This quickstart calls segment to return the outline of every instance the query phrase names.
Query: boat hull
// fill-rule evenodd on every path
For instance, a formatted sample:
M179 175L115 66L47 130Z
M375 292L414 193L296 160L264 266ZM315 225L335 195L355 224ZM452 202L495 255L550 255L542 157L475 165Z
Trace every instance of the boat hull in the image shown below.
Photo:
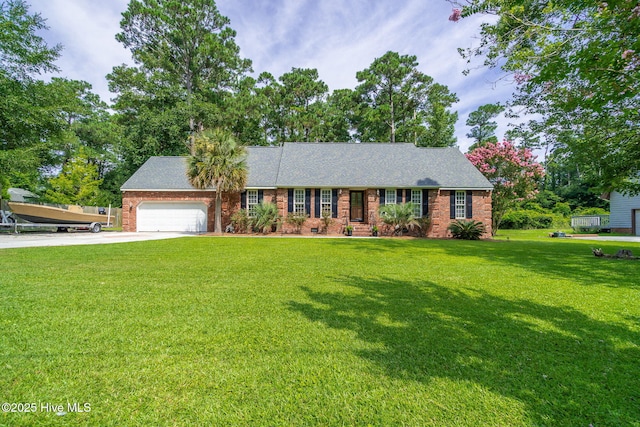
M41 224L55 224L66 225L74 224L76 225L98 223L105 224L109 223L113 224L113 215L109 222L107 215L93 214L88 214L79 212L75 212L64 209L41 205L37 205L25 203L13 202L8 202L9 207L14 214L25 221Z

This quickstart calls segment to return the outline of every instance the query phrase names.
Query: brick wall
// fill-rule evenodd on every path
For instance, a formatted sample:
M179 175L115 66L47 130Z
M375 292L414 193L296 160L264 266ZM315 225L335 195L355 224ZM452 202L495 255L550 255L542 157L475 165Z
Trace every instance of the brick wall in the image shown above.
M448 229L449 225L456 220L450 218L450 196L453 191L441 190L431 190L429 193L429 210L431 218L431 224L428 237L443 238L452 237ZM491 192L481 190L472 192L472 211L473 217L470 219L483 222L486 227L486 232L483 237L486 238L491 238L491 214L492 210L491 197Z
M136 231L136 214L138 205L143 201L203 201L207 206L208 223L207 231L214 231L215 201L215 192L206 191L162 192L143 191L145 192L124 192L123 197L123 231ZM435 238L446 238L451 236L447 228L452 221L450 217L450 191L442 190L429 190L429 213L431 221L427 236ZM350 223L363 233L367 234L373 224L382 225L378 215L380 199L377 189L366 189L364 193L364 223ZM473 219L483 222L487 228L486 238L491 237L491 193L483 190L472 192L473 208ZM350 194L349 189L338 189L337 218L333 218L327 234L341 234L344 230L344 226L349 223L350 211ZM276 203L280 214L285 219L287 215L288 205L288 189L263 190L263 201ZM223 194L222 209L222 230L230 223L230 218L236 210L240 209L240 193ZM315 218L315 191L311 190L311 211L309 217L303 226L302 233L310 234L312 228L323 229L322 218ZM294 227L283 221L281 233L294 233Z
M273 202L274 198L279 212L283 219L281 227L281 232L287 234L295 232L295 227L285 222L288 212L288 189L279 189L275 190L264 190L264 200L268 202ZM342 232L342 214L346 207L348 210L349 200L348 192L343 190L341 194L338 189L338 202L337 206L338 214L338 218L333 218L328 228L328 234L338 234ZM311 190L311 211L307 220L302 227L302 233L307 234L311 233L311 228L317 228L319 232L323 230L322 218L315 217L315 190Z
M327 234L339 234L344 232L344 226L350 224L367 234L373 224L382 225L378 215L380 200L377 189L365 189L364 206L364 223L350 223L350 195L349 189L338 189L338 218L333 218ZM431 224L428 231L428 237L439 238L451 237L448 227L454 220L450 219L450 191L429 190L429 214L431 218ZM483 191L473 191L472 195L473 211L473 219L484 223L487 228L484 238L489 238L491 234L491 192ZM275 190L264 190L264 201L276 203L281 216L286 219L288 207L288 189L279 189ZM315 191L311 191L311 211L307 220L302 228L302 234L310 234L312 229L317 229L321 231L323 227L321 218L316 218L314 210L315 202ZM283 221L280 231L285 234L294 233L294 227ZM240 209L239 200L235 209ZM406 196L402 201L406 201Z
M611 228L611 232L615 233L628 234L633 234L633 229L631 228Z

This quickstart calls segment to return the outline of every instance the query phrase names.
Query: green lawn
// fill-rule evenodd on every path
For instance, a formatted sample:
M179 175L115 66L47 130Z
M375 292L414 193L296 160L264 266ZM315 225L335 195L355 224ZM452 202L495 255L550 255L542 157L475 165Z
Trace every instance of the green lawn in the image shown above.
M0 402L37 403L37 413L1 413L0 425L84 425L91 426L238 425L301 426L313 425L436 426L640 426L640 261L597 259L591 255L592 242L550 239L469 242L444 240L233 238L194 237L173 240L94 246L0 250ZM68 403L88 404L90 412L70 413ZM604 241L597 246L612 254L623 244ZM640 244L622 245L640 254ZM56 415L60 403L67 414Z

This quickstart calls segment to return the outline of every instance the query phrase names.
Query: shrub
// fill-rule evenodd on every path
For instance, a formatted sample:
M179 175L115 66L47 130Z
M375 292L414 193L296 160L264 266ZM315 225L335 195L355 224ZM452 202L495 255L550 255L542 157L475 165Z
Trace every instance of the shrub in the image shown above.
M564 216L568 216L571 215L571 208L569 204L570 203L562 202L558 202L552 210L553 213L559 214Z
M611 213L610 212L602 208L594 207L587 207L585 208L578 208L574 211L574 215L608 215Z
M231 223L233 227L235 232L240 233L245 233L249 230L250 222L250 218L249 218L246 210L241 209L233 213L231 217Z
M333 221L331 217L331 211L329 210L323 210L322 215L321 222L323 227L322 232L327 235L329 226L331 225Z
M471 240L478 240L486 230L485 224L479 221L472 220L466 221L461 220L457 220L450 224L448 228L451 232L454 238L458 239Z
M296 235L301 233L301 231L302 227L306 221L307 220L307 216L306 214L294 213L289 213L286 218L286 222L294 226Z
M569 227L570 225L570 217L561 215L562 214L552 214L553 221L552 224L552 228L560 229Z
M562 201L562 198L553 192L549 190L543 190L536 194L535 199L536 203L544 209L551 209L555 206Z
M422 216L424 217L417 218L416 220L418 227L418 236L421 237L426 237L427 235L428 229L431 223L431 219L427 216Z
M546 213L530 210L510 210L502 217L501 228L508 229L540 229L551 228L554 224L554 215Z
M259 232L267 233L277 224L280 217L278 210L277 205L273 203L268 203L262 202L254 206L253 214L254 214L251 222L253 229Z
M527 200L529 201L524 201L520 206L521 211L522 210L533 211L543 213L547 210L539 204L539 203L534 200Z
M413 202L398 204L384 205L379 208L379 215L382 221L386 224L392 226L394 230L394 234L402 235L404 229L411 229L418 225L414 214L416 206Z

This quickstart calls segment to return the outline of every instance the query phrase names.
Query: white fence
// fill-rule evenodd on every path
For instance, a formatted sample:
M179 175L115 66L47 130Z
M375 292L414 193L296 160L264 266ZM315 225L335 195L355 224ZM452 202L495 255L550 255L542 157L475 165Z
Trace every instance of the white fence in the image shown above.
M589 230L596 230L607 229L611 227L609 226L610 220L610 215L585 215L581 216L571 216L571 228L578 230L582 229Z

